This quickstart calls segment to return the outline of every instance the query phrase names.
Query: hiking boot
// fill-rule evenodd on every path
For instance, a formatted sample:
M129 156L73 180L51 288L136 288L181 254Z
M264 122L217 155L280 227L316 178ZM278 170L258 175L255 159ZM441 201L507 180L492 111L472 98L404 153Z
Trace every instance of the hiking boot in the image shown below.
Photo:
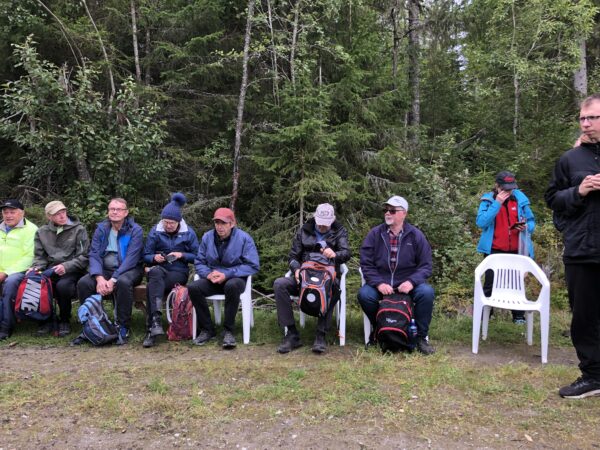
M40 322L37 329L36 334L37 337L42 337L48 335L52 330L52 323L50 322Z
M58 337L64 337L70 334L71 332L70 322L61 322L59 323L58 332Z
M116 342L114 343L117 345L125 345L128 343L128 339L130 335L129 329L124 327L120 327L118 331L118 337Z
M223 336L223 340L222 344L223 348L227 349L231 349L235 348L237 344L234 336L232 332L227 330L225 330Z
M201 330L200 334L192 341L194 345L198 345L200 346L205 344L215 337L215 333L205 330Z
M425 337L418 337L417 339L417 343L416 347L418 351L419 352L425 355L430 355L434 353L435 353L435 348L429 343L427 338Z
M322 333L317 333L315 340L312 347L312 350L314 353L321 354L325 352L327 345L325 337L326 336Z
M296 333L292 333L288 332L284 337L282 342L278 347L277 351L282 354L288 353L293 350L302 346L299 335Z
M5 340L10 337L11 332L4 330L0 330L0 341Z
M152 320L152 324L150 328L150 334L154 337L156 336L160 336L165 334L165 332L162 325L162 319L161 314L157 313L153 316Z
M70 346L79 346L83 344L86 340L84 336L81 334L80 334L70 342Z
M153 336L151 332L148 332L145 336L143 342L143 347L146 348L150 348L154 346L155 346L156 342L155 340L155 336Z
M564 398L580 399L592 396L596 396L600 395L600 381L582 376L580 377L571 384L560 388L559 395Z

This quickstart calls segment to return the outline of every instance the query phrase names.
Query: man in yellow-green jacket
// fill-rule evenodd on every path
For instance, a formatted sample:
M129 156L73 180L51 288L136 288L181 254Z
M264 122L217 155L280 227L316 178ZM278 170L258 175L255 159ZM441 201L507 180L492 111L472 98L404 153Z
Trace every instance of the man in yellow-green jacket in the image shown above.
M3 220L0 224L0 284L2 291L0 298L0 340L4 340L10 336L15 325L14 300L20 283L24 277L26 271L32 264L34 253L34 237L38 227L24 217L24 207L20 201L13 199L8 199L0 205Z

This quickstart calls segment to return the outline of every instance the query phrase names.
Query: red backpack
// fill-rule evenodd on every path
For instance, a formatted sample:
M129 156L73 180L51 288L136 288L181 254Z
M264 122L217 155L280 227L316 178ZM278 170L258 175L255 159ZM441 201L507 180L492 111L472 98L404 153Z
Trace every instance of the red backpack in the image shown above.
M51 280L43 273L35 271L30 271L23 279L19 286L15 299L15 317L19 320L31 319L41 321L46 320L53 316L53 293Z
M188 340L193 338L193 316L194 312L192 303L189 297L187 286L176 285L171 291L167 298L167 308L169 324L167 335L168 340L173 341Z

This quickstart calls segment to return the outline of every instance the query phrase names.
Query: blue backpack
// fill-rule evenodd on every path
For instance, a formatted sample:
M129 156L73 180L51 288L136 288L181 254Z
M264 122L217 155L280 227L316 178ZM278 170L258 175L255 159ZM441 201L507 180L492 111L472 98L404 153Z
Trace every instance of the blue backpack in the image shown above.
M84 303L78 308L78 317L83 326L82 336L96 346L112 343L118 339L118 331L116 326L111 322L102 306L102 299L100 295L94 294L86 299Z

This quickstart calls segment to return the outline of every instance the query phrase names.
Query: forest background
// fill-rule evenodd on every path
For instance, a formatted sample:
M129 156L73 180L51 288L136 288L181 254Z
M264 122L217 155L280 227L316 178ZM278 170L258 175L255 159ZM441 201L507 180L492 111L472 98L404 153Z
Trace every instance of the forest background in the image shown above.
M554 304L566 305L561 276L561 242L542 199L555 161L578 137L578 101L587 94L600 91L599 0L246 0L0 0L0 78L3 82L0 116L0 196L23 199L34 222L42 224L44 202L59 198L90 228L104 215L108 198L121 195L130 202L131 213L147 232L174 191L183 191L189 200L183 215L200 235L211 226L212 211L219 206L233 206L241 226L252 234L259 248L262 268L254 287L269 292L274 279L284 273L292 235L320 202L332 202L339 218L349 231L356 269L359 244L371 226L382 221L381 202L396 193L406 197L410 205L409 220L426 232L434 250L434 280L442 312L458 312L471 301L473 269L482 258L474 252L479 233L474 224L481 193L492 189L495 173L506 168L516 173L519 185L530 198L539 225L534 235L536 259L552 277Z

